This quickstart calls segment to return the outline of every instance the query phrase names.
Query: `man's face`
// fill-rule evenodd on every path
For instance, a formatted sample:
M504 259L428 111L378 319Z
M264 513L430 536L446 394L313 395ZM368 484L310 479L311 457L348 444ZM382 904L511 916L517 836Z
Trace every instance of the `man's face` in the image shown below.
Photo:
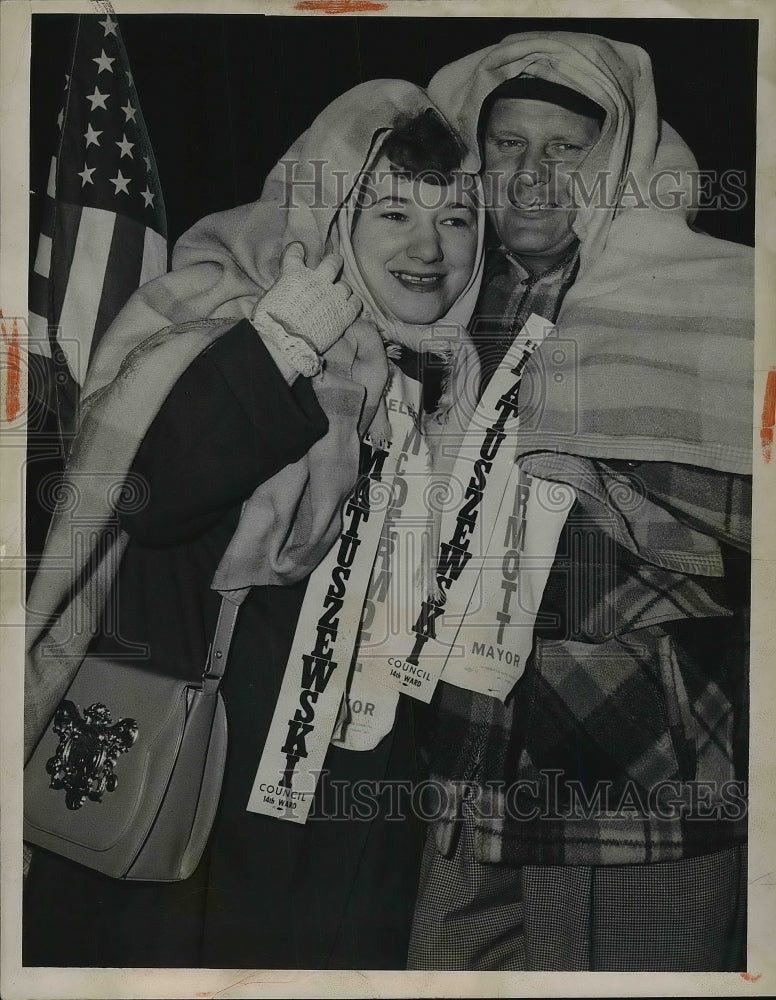
M600 126L596 120L554 104L530 99L506 98L494 102L484 133L484 157L485 189L490 200L489 215L501 241L506 248L522 256L536 258L538 263L562 255L575 238L572 228L575 213L568 173L577 170L600 135Z

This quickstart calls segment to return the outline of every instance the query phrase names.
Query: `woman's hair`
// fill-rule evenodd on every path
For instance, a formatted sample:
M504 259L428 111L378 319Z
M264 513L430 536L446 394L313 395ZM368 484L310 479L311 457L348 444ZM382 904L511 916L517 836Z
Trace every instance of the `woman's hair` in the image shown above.
M461 167L465 150L462 142L437 111L430 107L417 115L399 117L383 145L381 151L393 165L412 179L419 178L437 184L449 183L453 173Z

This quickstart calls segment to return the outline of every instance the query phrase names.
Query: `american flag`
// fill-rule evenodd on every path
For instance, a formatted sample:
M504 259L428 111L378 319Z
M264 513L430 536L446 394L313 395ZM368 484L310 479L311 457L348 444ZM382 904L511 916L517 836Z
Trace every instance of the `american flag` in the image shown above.
M56 401L62 435L72 431L78 394L90 359L102 335L135 289L167 270L166 217L157 171L117 21L108 14L77 17L72 57L63 84L63 104L57 120L59 138L50 167L40 236L29 288L30 351L51 358L56 375Z

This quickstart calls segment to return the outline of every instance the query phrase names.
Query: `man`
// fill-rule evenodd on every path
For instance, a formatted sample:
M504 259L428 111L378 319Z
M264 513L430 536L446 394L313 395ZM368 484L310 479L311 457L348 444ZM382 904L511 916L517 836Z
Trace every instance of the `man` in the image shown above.
M497 241L490 256L490 271L478 311L479 345L487 375L504 354L504 335L511 341L531 312L554 320L566 289L578 270L579 242L573 228L575 213L572 200L574 174L600 136L603 110L591 101L567 88L537 78L519 77L499 86L487 99L481 114L480 140L484 161L484 184L490 210L489 216ZM509 321L506 331L500 329L507 317Z
M427 749L431 773L446 785L448 807L429 832L412 939L409 967L442 969L731 970L744 968L747 585L751 405L752 267L750 250L696 233L689 228L692 156L670 127L658 119L649 57L636 47L586 35L525 33L449 65L432 80L429 91L471 145L479 144L493 240L474 328L486 385L531 313L557 323L557 332L537 351L520 388L522 411L517 456L524 472L572 486L576 497L558 544L533 633L533 651L522 677L504 702L442 682L434 699Z

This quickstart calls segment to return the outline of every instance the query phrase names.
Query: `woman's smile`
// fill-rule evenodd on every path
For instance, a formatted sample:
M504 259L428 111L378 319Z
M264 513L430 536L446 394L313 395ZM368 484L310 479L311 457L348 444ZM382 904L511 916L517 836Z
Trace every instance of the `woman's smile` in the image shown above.
M403 287L413 292L426 293L439 290L445 279L446 275L440 272L430 273L391 270L390 273L401 283Z

